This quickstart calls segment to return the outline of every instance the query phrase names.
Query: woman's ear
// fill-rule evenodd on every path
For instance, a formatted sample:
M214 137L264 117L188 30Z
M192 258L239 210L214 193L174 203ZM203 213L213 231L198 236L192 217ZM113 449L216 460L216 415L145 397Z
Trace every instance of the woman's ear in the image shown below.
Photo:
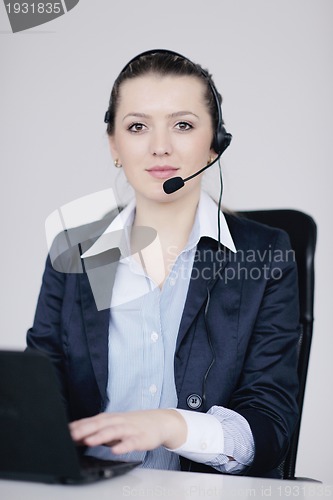
M212 147L210 150L210 156L209 161L210 159L209 163L211 163L216 160L216 159L218 156L218 155L214 149Z
M113 159L115 159L119 157L115 142L114 136L112 135L108 137L109 143L109 145L111 153Z

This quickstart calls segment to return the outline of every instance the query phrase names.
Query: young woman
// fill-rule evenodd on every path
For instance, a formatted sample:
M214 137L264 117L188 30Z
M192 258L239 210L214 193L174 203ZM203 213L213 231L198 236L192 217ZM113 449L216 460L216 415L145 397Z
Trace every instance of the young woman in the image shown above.
M141 459L144 467L276 476L275 469L283 459L297 418L297 381L298 301L296 267L286 233L219 212L217 205L201 188L202 175L192 177L182 188L166 194L165 181L175 177L186 179L219 157L231 140L223 126L219 96L209 74L198 65L171 51L155 50L136 56L121 72L114 85L106 118L110 145L116 167L122 168L135 193L135 199L118 214L111 214L102 221L72 230L57 238L55 244L57 258L48 258L34 323L27 336L28 346L48 353L57 371L74 441L87 447L87 453L106 459Z

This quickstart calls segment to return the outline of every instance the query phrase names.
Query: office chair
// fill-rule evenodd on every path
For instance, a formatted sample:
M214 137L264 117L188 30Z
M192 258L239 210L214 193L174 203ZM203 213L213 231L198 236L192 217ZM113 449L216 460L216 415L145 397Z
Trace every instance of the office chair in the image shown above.
M314 220L308 215L300 211L287 209L283 210L271 210L247 211L238 212L238 215L251 219L264 224L282 229L288 233L295 255L298 271L299 294L300 310L300 327L301 325L299 344L298 372L299 380L299 392L298 396L299 418L297 426L293 434L288 452L280 467L283 479L297 479L295 476L295 469L305 389L313 329L314 275L314 259L316 244L317 229Z

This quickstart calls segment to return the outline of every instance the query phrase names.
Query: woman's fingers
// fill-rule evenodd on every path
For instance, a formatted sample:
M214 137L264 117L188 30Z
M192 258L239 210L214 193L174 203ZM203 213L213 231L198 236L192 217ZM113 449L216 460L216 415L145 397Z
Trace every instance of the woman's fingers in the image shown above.
M187 432L186 423L179 413L172 410L149 410L123 413L105 413L92 417L73 422L70 425L71 434L74 441L90 446L106 445L111 447L114 453L125 453L136 450L149 450L164 445L168 447L177 447L185 441Z
M69 425L70 430L73 441L80 441L97 432L104 426L105 419L103 417L104 414L100 414L93 417L87 418L72 422Z
M75 442L81 442L89 446L96 446L102 444L110 446L119 442L120 436L124 436L126 429L121 429L118 422L119 419L114 415L108 414L99 414L98 416L80 420L70 423L70 430L72 438Z

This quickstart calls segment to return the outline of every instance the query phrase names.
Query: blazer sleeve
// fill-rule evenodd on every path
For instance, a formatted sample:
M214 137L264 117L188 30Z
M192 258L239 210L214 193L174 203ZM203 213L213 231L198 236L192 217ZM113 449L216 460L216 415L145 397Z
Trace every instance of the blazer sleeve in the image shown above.
M49 255L47 259L40 292L37 304L33 325L27 332L27 345L28 349L35 349L40 351L47 355L51 360L56 372L64 402L67 408L67 393L65 377L65 362L64 349L65 343L63 338L61 325L66 314L66 283L68 275L57 271L52 267Z
M298 418L297 394L298 390L297 364L298 356L298 343L300 334L299 323L299 303L297 267L287 234L277 229L276 243L270 258L265 287L245 356L242 371L236 388L230 402L230 407L246 418L251 428L255 445L255 456L252 465L244 474L260 475L277 467L283 459L287 451L290 439ZM245 296L244 306L251 302L250 295L253 291L249 283Z

